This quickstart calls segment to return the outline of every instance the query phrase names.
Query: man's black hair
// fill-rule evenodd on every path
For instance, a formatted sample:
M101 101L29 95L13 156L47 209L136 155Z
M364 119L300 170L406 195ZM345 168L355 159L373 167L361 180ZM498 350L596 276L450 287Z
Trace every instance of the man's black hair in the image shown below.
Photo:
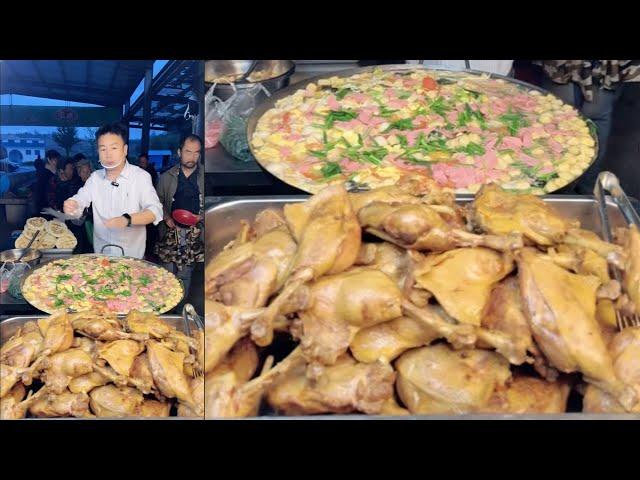
M86 157L85 155L81 153L77 153L77 154L73 156L72 160L74 163L79 161L82 160L86 159Z
M60 161L58 163L58 170L64 170L68 164L70 164L74 165L74 159L71 157L67 157Z
M49 149L51 150L47 150L46 153L45 157L47 160L48 161L50 159L57 159L59 162L62 157L60 153L57 150L53 149Z
M148 161L149 157L148 154L143 152L144 153L140 153L138 157L139 158L143 157L147 158Z
M120 122L114 122L116 123L107 124L99 128L95 135L96 141L98 141L100 137L106 134L114 134L120 136L122 139L124 144L128 144L128 130L127 126Z
M193 134L189 134L181 138L180 142L179 147L181 150L183 148L184 144L187 140L194 140L199 142L201 147L202 147L203 143L202 139L197 135Z

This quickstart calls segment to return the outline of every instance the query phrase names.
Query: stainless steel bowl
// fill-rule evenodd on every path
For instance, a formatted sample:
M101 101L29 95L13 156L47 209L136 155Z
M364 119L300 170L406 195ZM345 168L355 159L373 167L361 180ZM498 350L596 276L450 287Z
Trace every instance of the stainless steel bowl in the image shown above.
M32 268L39 264L42 257L42 254L40 250L29 248L28 249L24 248L25 249L14 249L6 250L0 253L0 264L7 262L15 262L24 252L24 255L20 261L20 263L24 263L28 264Z
M241 83L233 83L237 90L247 88L256 84L262 84L271 94L289 85L290 78L295 70L295 64L290 60L259 60L255 68L247 80ZM209 87L216 83L216 87L213 94L222 100L230 98L234 91L228 80L240 78L250 67L252 60L211 60L205 62L205 81ZM259 99L265 99L265 94L261 93ZM257 81L251 81L256 78L261 78ZM222 78L229 77L229 79Z

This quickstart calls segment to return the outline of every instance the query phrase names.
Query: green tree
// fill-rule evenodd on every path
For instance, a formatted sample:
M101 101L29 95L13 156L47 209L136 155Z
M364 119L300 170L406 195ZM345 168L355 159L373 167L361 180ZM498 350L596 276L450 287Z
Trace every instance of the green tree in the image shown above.
M84 140L88 143L91 149L91 157L95 156L97 151L97 145L95 137L95 134L99 128L95 127L85 127L85 133Z
M78 136L78 132L76 127L70 126L57 127L58 128L56 133L52 134L52 137L59 146L65 150L67 158L68 156L69 158L72 147L77 144L82 140Z

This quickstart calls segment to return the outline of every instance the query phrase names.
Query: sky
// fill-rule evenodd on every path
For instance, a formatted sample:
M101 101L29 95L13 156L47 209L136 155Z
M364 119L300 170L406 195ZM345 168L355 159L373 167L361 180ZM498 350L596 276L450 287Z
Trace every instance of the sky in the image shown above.
M23 105L44 106L79 107L96 107L97 105L53 99L50 99L20 95L14 95L4 94L0 96L0 105ZM0 126L0 133L9 134L24 132L33 132L47 134L55 132L58 128L54 127L26 126ZM155 60L153 67L153 78L167 64L169 60ZM131 104L142 94L144 87L144 78L131 95ZM130 129L130 139L141 139L141 129Z

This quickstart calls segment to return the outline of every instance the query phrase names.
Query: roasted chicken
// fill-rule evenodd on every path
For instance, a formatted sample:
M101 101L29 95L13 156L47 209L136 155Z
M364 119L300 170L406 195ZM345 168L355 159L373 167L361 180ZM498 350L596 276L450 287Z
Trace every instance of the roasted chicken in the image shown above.
M495 389L505 385L511 374L507 360L500 355L490 351L476 349L456 351L443 343L411 350L405 353L396 361L395 366L398 375L396 387L401 400L413 414L443 414L479 412L487 406Z
M301 364L287 373L268 390L267 401L272 407L284 414L296 415L361 412L371 414L379 414L386 402L393 398L395 374L391 365L379 362L367 364L356 362L349 354L344 354L331 366L326 368L318 378L312 380L307 377L305 365Z
M392 204L380 202L372 202L358 211L358 219L362 227L367 231L385 240L407 249L422 250L441 252L461 247L472 247L483 246L499 250L512 250L523 246L521 235L479 235L471 233L465 230L464 220L456 209L448 206L416 204Z
M339 274L352 266L356 260L361 246L361 229L350 203L348 195L344 187L335 185L328 187L304 203L286 204L284 211L287 224L298 246L291 264L284 288L251 326L251 338L260 346L270 345L273 338L273 325L282 308L302 285L323 275Z
M532 249L524 249L517 254L519 282L526 314L536 343L551 365L560 371L568 373L579 371L584 375L586 381L613 395L626 408L631 410L638 401L638 397L633 388L617 377L613 367L613 363L602 336L596 317L596 293L601 281L597 277L574 274L555 264Z
M626 384L632 386L640 399L640 327L629 327L616 334L609 346L609 352L613 360L613 366L616 376ZM583 411L591 413L622 413L626 411L640 414L640 402L630 409L624 407L615 396L594 385L587 385L583 405Z

